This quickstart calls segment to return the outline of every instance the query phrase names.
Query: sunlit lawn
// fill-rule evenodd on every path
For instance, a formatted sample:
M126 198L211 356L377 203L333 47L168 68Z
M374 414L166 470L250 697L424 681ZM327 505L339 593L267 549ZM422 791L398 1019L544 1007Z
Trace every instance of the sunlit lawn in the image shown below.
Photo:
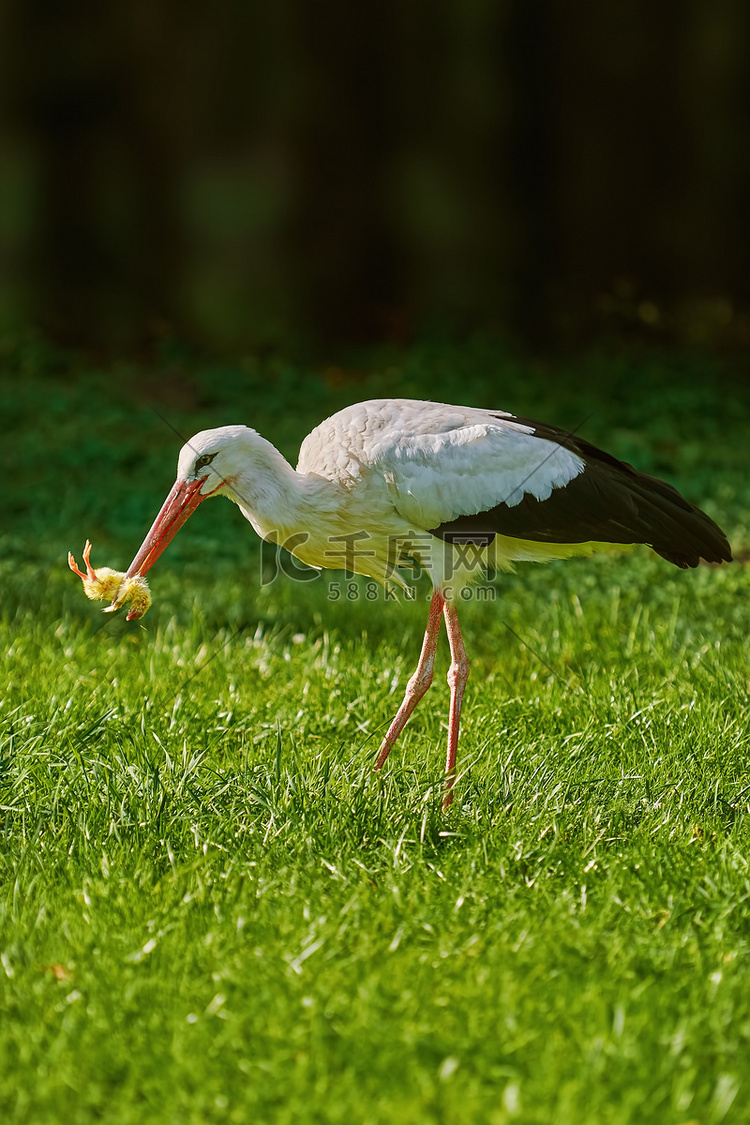
M491 404L573 427L594 410L584 434L645 469L668 477L724 524L738 547L746 547L748 405L730 379L695 390L699 361L591 359L578 377L524 369L488 342L371 359L372 380L361 369L308 375L274 362L216 370L55 370L54 357L29 349L9 358L1 405L7 426L3 501L0 745L0 1120L16 1122L183 1122L500 1123L707 1123L750 1121L750 730L747 569L741 565L682 573L646 551L519 569L461 608L472 671L466 702L456 803L448 816L439 811L447 705L444 650L436 683L379 778L371 770L374 753L416 661L430 592L421 581L415 602L388 604L332 573L302 584L283 576L261 585L261 556L253 532L227 502L203 506L152 571L153 607L141 623L101 615L64 563L90 536L96 562L127 566L172 480L179 442L155 411L182 433L237 420L255 424L290 456L309 426L346 402L384 393Z

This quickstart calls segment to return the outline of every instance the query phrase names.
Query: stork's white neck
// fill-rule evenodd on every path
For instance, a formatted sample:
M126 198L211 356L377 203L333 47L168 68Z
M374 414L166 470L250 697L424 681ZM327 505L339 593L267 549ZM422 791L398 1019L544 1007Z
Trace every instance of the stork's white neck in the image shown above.
M328 511L335 511L340 486L324 478L298 473L272 444L258 434L253 432L252 448L237 472L227 477L227 483L220 491L234 501L259 535L266 539L282 542L292 533L308 529Z

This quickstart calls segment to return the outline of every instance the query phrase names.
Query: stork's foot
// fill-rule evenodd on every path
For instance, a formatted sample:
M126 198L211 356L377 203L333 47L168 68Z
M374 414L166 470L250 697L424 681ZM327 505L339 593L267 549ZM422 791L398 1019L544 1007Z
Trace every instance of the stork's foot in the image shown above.
M445 812L452 805L456 771L456 762L462 704L470 667L463 642L456 609L453 603L445 602L444 613L452 660L447 676L450 693L450 706L447 748L446 773L442 807Z
M446 600L436 589L432 598L425 637L416 671L408 682L403 701L381 745L374 769L381 769L413 711L432 683L436 650L441 620L444 615L452 659L447 678L451 694L447 746L447 758L442 807L446 812L452 804L456 772L456 762L462 702L469 673L469 663L463 643L455 603Z

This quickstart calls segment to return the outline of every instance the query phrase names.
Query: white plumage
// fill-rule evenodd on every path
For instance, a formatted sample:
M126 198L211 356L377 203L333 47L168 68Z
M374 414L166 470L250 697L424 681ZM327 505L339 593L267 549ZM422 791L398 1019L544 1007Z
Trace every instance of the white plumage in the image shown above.
M345 483L370 476L386 481L393 506L407 520L426 527L494 506L500 499L511 506L519 503L526 491L538 499L547 499L553 488L561 486L583 470L583 460L560 446L534 436L532 427L514 421L509 415L439 403L385 399L359 403L336 414L314 429L301 445L297 472L318 475Z
M259 433L241 424L202 431L188 441L179 455L177 480L126 575L144 575L192 511L208 496L225 495L236 503L261 537L288 547L301 560L315 567L345 568L385 583L402 583L397 566L414 558L429 572L434 589L422 653L397 714L382 743L375 768L381 767L413 710L430 685L441 618L445 618L452 659L448 680L451 688L445 806L452 800L461 705L468 669L455 603L462 588L483 574L477 560L507 569L518 559L542 560L589 553L602 543L647 543L677 566L695 566L701 557L714 562L731 559L727 539L714 523L667 484L644 475L571 434L502 412L412 400L378 399L352 405L319 424L302 443L296 471Z

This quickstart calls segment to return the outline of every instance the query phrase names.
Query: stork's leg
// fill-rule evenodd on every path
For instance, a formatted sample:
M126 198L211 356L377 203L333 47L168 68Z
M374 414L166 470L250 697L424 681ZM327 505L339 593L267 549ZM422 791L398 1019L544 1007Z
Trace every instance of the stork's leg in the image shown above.
M436 589L432 597L424 640L417 668L407 684L403 701L381 745L374 769L378 770L382 767L400 734L419 701L429 688L433 678L434 662L445 598Z
M461 710L464 692L469 673L469 662L465 651L456 608L454 602L446 601L443 609L452 661L447 676L451 695L447 747L447 760L443 809L445 810L452 804L455 779L457 748L459 735Z

